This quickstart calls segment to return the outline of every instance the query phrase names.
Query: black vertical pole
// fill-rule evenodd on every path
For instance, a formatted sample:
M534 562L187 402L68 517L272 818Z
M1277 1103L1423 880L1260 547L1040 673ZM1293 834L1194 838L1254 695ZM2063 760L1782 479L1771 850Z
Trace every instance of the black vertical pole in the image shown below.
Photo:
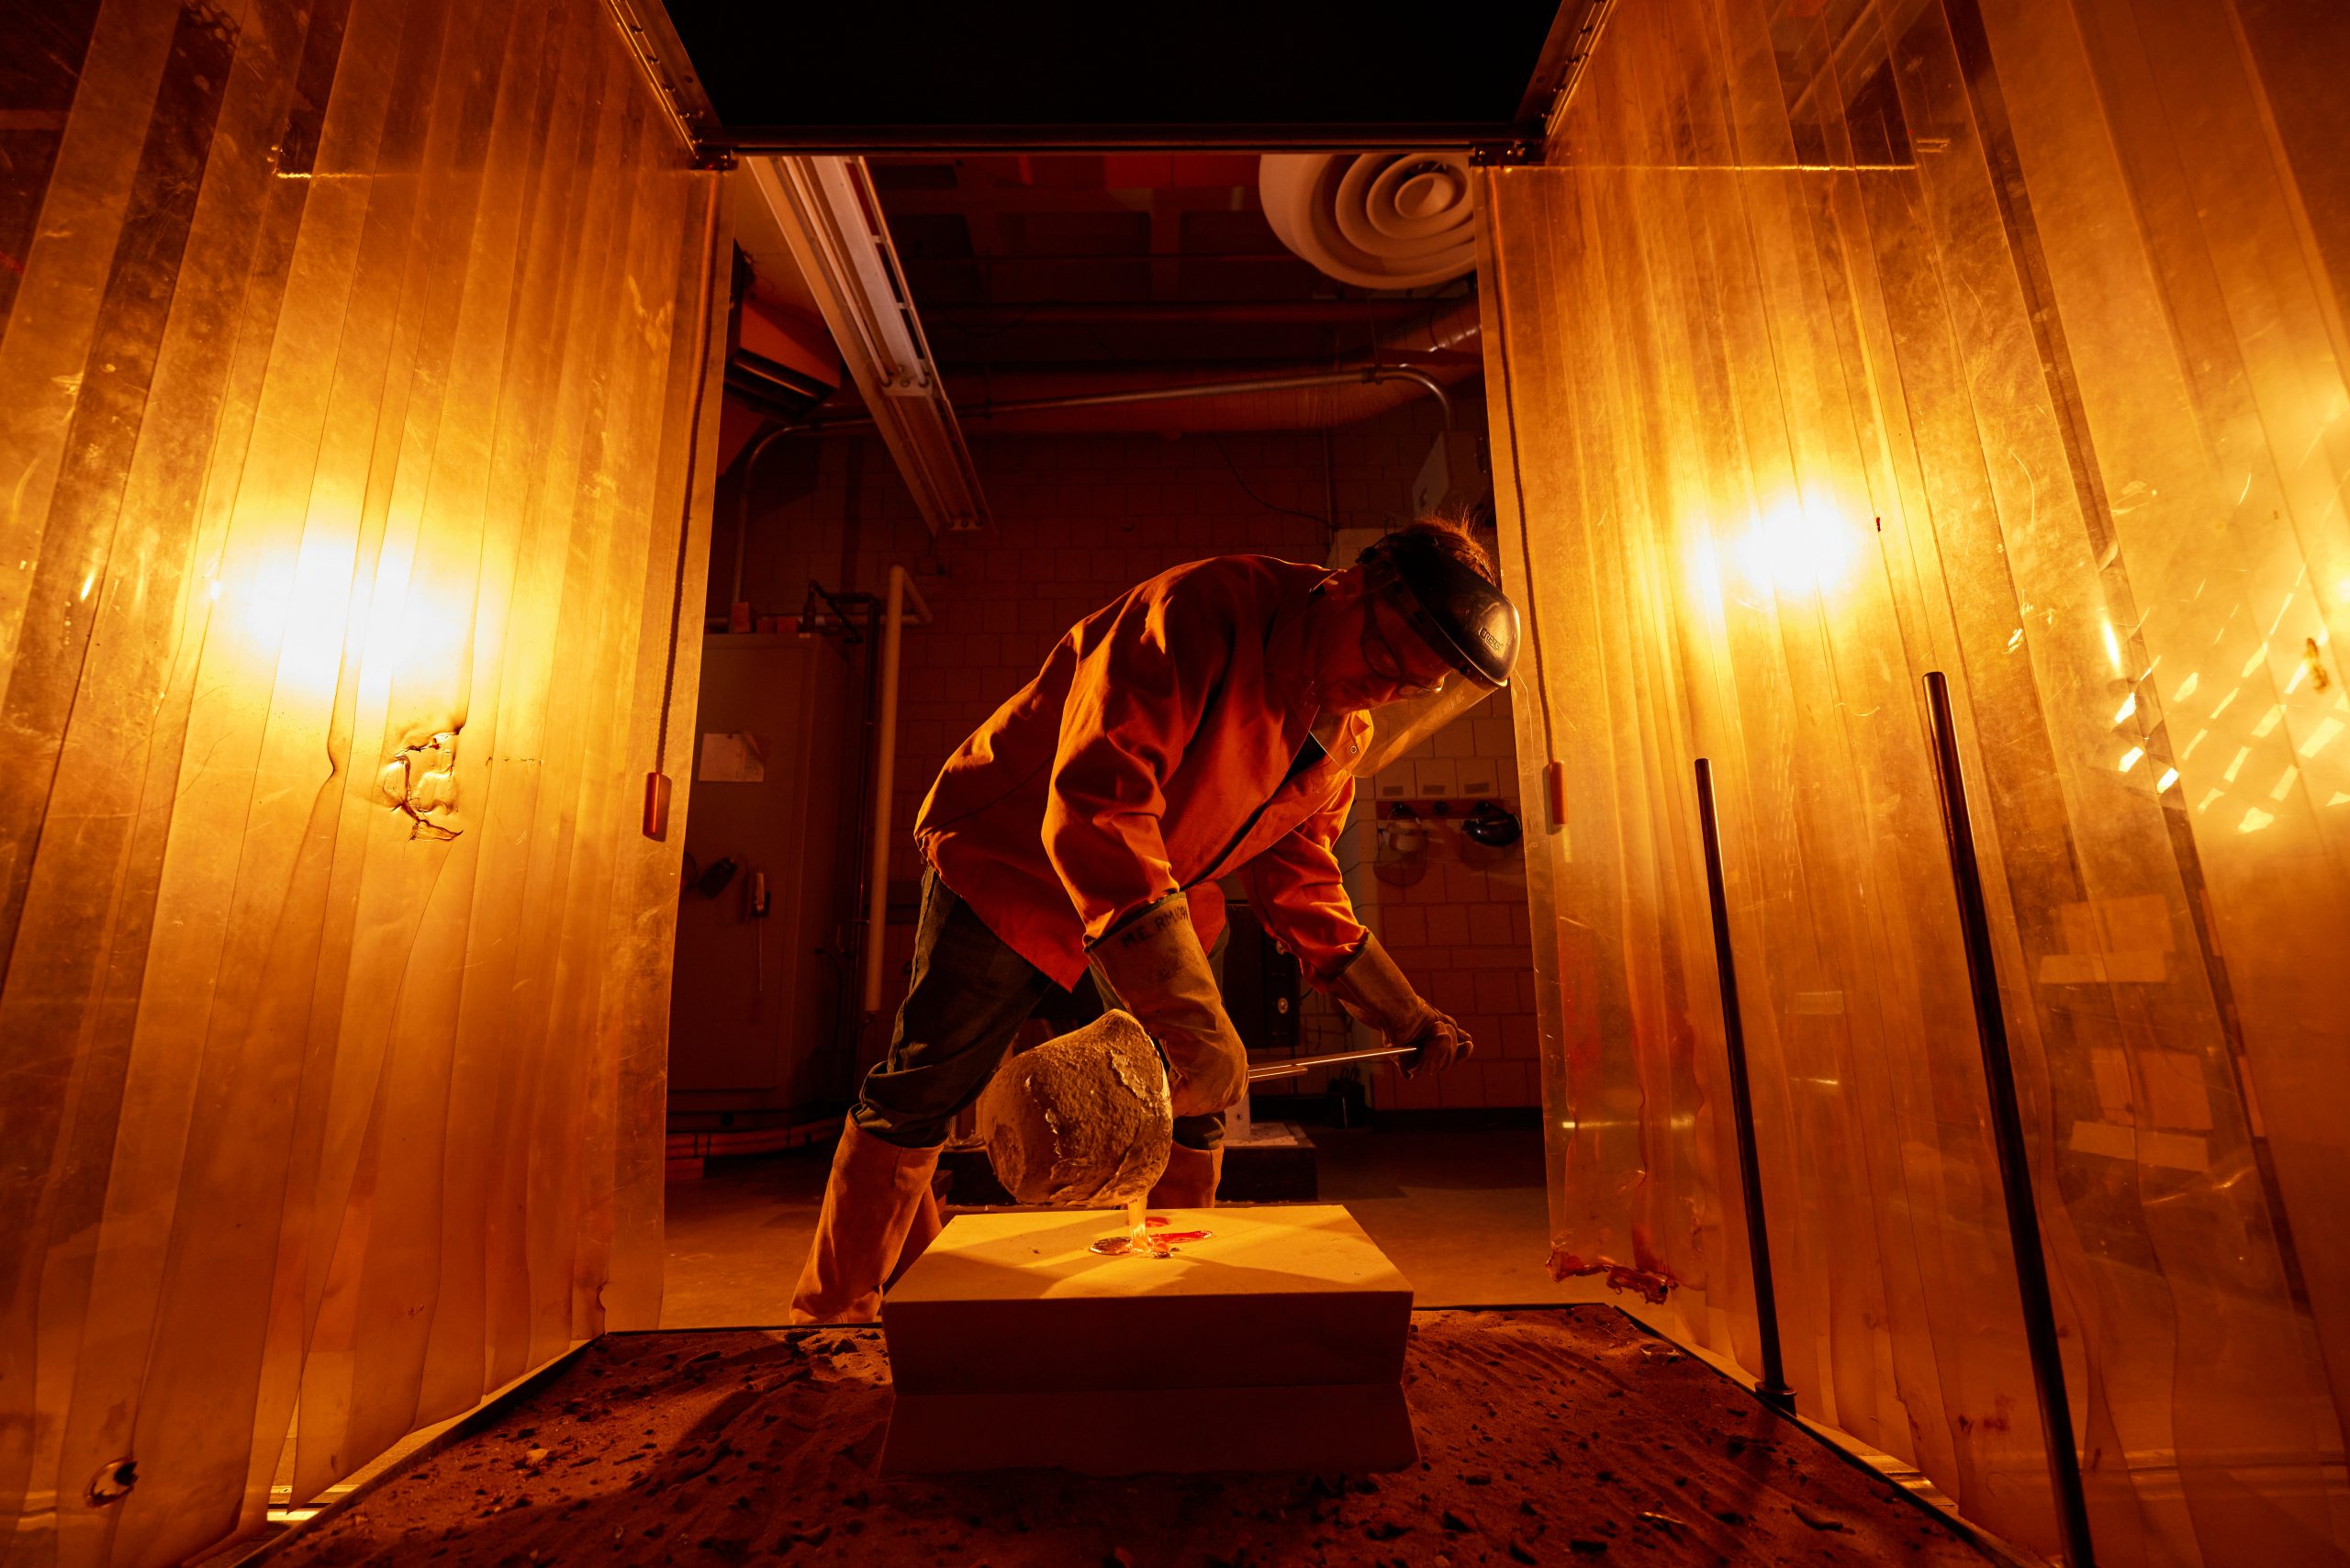
M1698 758L1695 763L1696 784L1722 1008L1742 1194L1754 1287L1762 1366L1757 1393L1764 1401L1791 1414L1796 1397L1785 1380L1769 1240L1765 1220L1748 1064L1731 945L1715 798L1709 759Z
M2094 1568L2094 1552L2053 1305L2053 1296L2033 1195L2016 1083L1993 956L1988 917L1972 831L1946 678L1939 670L1924 675L1945 833L1958 902L2006 1212L2065 1562L2069 1568Z

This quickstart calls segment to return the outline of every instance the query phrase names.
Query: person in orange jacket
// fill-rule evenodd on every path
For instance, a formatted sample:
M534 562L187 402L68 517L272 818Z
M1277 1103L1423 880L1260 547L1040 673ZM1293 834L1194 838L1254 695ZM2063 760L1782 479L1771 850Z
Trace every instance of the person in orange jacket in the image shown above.
M1022 1023L1087 982L1141 1021L1164 1053L1175 1103L1175 1147L1153 1205L1207 1206L1220 1175L1223 1111L1246 1092L1247 1056L1223 1005L1207 958L1223 926L1219 878L1237 872L1266 927L1295 954L1308 980L1393 1045L1416 1047L1406 1070L1439 1070L1473 1048L1459 1024L1420 998L1352 910L1332 847L1351 806L1355 778L1371 774L1507 680L1519 644L1518 619L1480 547L1454 525L1424 521L1386 536L1342 572L1262 556L1224 556L1181 565L1143 583L1069 630L1033 678L949 757L920 810L914 830L926 864L911 980L886 1058L867 1074L834 1156L813 1242L789 1307L791 1322L871 1321L884 1289L939 1228L931 1181L950 1121L985 1088Z

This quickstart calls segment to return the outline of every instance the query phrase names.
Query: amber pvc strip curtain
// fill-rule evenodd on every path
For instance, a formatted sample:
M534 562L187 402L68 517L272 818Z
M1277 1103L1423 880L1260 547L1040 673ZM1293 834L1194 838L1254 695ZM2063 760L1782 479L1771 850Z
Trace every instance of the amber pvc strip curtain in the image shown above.
M1956 702L2097 1547L2104 1563L2334 1563L2350 1542L2342 1431L2350 1398L2350 1028L2341 982L2350 941L2350 680L2331 633L2350 616L2350 389L2344 380L2350 194L2339 84L2350 76L2350 8L2314 0L1646 0L1617 6L1545 165L1483 175L1487 343L1510 578L1534 629L1516 709L1528 800L1561 767L1567 817L1528 857L1542 987L1556 1270L1660 1295L1695 1340L1758 1364L1691 763L1715 765L1787 1371L1803 1409L1920 1467L1977 1520L2039 1549L2057 1545L1919 689L1924 671L1946 671Z
M291 1428L297 1500L588 1335L657 1316L665 1025L678 845L639 831L645 772L687 756L699 638L676 639L676 605L701 602L709 494L688 480L699 422L715 425L712 287L730 242L713 174L696 173L599 0L59 0L0 14L0 622L6 750L0 795L0 1559L17 1564L165 1564L261 1518Z

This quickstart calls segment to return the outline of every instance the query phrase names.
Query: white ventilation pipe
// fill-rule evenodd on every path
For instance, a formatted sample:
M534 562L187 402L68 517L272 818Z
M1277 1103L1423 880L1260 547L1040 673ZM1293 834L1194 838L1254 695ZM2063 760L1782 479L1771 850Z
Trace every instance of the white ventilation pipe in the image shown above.
M863 1010L868 1015L878 1013L881 1004L891 829L902 634L907 598L912 597L918 623L929 623L931 613L903 566L892 566L888 579L882 630L879 706L876 733L875 791L866 937Z

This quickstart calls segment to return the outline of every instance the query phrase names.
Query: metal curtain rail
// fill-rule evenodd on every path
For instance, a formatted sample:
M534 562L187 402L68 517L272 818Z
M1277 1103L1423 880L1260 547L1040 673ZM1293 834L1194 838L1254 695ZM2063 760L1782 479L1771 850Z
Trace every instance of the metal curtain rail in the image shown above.
M1785 1382L1754 1123L1749 1064L1745 1047L1729 927L1712 771L1709 759L1701 757L1694 764L1721 1001L1741 1188L1755 1297L1762 1368L1756 1393L1763 1401L1792 1415L1796 1407L1794 1390Z
M1939 791L1975 1008L1991 1121L2027 1339L2066 1568L2094 1568L2094 1551L2054 1316L2052 1291L2033 1194L2016 1081L1998 989L1988 919L1945 675L1931 670L1924 676Z

